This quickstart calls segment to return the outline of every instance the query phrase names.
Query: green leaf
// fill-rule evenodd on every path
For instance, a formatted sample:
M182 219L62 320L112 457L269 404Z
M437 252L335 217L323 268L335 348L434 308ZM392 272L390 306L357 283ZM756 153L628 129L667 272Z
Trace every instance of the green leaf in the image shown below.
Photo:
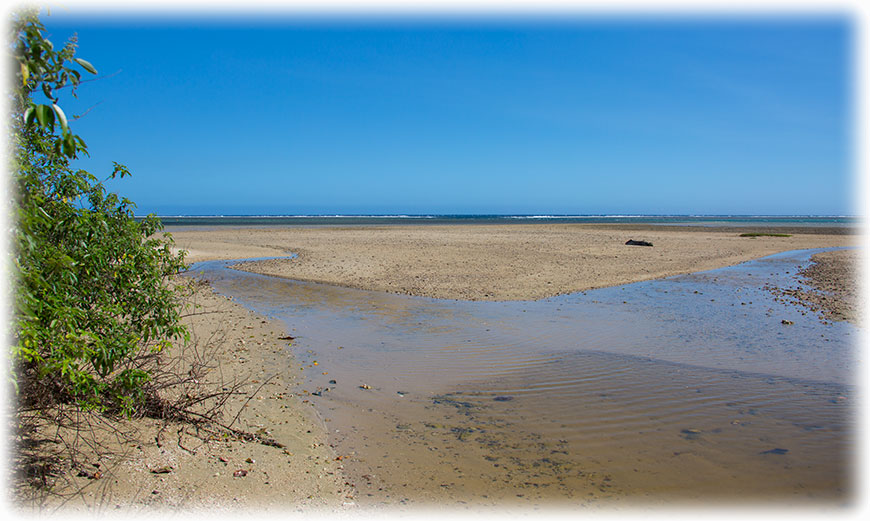
M30 125L32 124L36 114L35 111L35 106L31 105L26 109L23 120L24 118L25 125Z
M94 68L92 64L85 60L78 58L74 58L74 61L84 68L84 69L92 74L97 74L97 70Z
M74 157L76 149L74 138L71 133L67 133L63 140L63 150L64 154L68 157Z
M54 124L54 113L50 106L42 104L36 106L35 110L37 119L41 127L48 128L52 128Z
M59 106L53 103L52 107L58 118L58 120L65 134L68 130L68 123L65 114Z

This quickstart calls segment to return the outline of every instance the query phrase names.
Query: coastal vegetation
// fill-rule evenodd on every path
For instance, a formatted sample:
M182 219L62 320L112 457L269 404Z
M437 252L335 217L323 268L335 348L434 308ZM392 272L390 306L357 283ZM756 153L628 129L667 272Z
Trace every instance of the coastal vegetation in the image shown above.
M154 381L148 365L153 356L188 338L181 320L182 288L166 284L168 279L184 268L183 253L173 253L171 236L155 237L162 225L153 215L136 221L132 202L109 191L95 175L74 166L73 161L88 154L86 142L73 132L58 97L66 90L74 96L84 74L96 75L96 69L88 62L75 56L75 39L58 49L44 36L45 29L34 13L16 16L14 54L17 62L11 126L15 220L13 264L15 274L13 362L16 366L13 377L23 407L38 407L73 402L82 408L131 415L145 404L149 382ZM117 162L108 178L129 176L127 168Z
M134 216L135 203L106 189L105 180L130 176L128 169L118 162L103 180L77 166L76 160L89 155L85 140L73 132L70 118L61 107L61 93L74 96L84 77L98 74L94 65L76 56L75 37L58 49L46 36L46 30L34 12L14 16L11 49L15 73L13 89L7 96L12 108L9 121L13 229L10 256L13 278L9 379L15 397L14 412L17 451L13 459L21 485L54 494L56 478L62 475L99 479L106 469L91 464L117 449L119 439L136 439L136 428L129 423L147 417L167 426L171 421L194 427L199 436L210 436L219 430L228 435L257 438L219 422L230 396L239 395L244 381L227 382L209 377L220 340L193 338L185 322L199 313L191 300L200 284L177 275L185 269L184 252L177 252L170 234L161 234L162 224L153 214L141 219Z

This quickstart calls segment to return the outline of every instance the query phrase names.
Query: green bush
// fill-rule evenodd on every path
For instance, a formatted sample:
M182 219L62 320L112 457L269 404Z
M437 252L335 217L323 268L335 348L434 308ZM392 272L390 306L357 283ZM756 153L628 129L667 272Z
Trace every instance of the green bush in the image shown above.
M184 267L182 254L173 254L171 236L155 237L162 225L153 215L141 220L134 219L134 203L108 191L94 175L72 167L72 161L88 152L84 141L70 130L68 119L59 105L58 90L74 94L83 73L97 74L92 64L75 57L75 39L58 51L44 35L45 29L34 13L16 15L13 21L15 72L11 113L12 175L15 197L12 206L15 225L12 254L15 279L12 358L14 365L13 378L24 406L72 403L92 409L131 413L144 402L155 354L189 337L180 320L181 293L168 282ZM110 178L130 175L125 166L116 163Z

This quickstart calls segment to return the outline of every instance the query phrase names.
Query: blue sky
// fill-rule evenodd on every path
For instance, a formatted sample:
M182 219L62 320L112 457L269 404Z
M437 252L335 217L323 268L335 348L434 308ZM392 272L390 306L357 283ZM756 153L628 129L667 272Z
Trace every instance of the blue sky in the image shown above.
M295 19L289 16L109 18L52 14L42 18L56 44L77 32L80 56L92 62L104 78L80 86L78 100L63 99L68 115L89 112L72 126L88 143L92 156L81 165L102 178L116 161L126 164L134 175L111 187L138 203L140 214L368 214L373 213L654 214L854 214L851 150L853 106L851 69L852 23L845 17L694 19L569 18L561 19Z

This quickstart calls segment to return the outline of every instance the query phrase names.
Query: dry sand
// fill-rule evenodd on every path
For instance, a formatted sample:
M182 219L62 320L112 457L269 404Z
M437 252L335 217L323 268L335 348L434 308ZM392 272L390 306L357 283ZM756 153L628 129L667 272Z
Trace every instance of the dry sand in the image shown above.
M519 224L515 225L491 225L312 227L219 228L192 230L178 229L172 233L179 247L190 251L189 261L279 256L295 253L297 258L241 263L238 269L295 279L436 298L471 300L526 300L728 266L785 250L855 245L857 236L806 229L787 237L740 237L739 230L710 228L565 224ZM628 239L650 241L654 247L624 245ZM782 232L777 227L767 231Z
M195 296L201 312L186 319L199 350L210 344L216 348L208 385L227 385L245 380L244 394L231 399L221 420L229 424L240 410L234 428L272 439L284 447L271 446L230 436L195 436L196 427L147 419L95 424L77 440L84 453L74 467L66 457L61 463L51 493L20 484L15 491L15 508L53 512L147 513L162 509L189 511L266 508L279 511L287 509L332 512L352 509L351 491L342 476L341 467L328 443L324 427L308 400L296 395L300 369L289 354L283 326L266 320L218 294L203 284ZM53 428L45 424L34 438L45 440L40 449L42 454L58 451L65 454ZM74 438L71 432L60 432L68 443ZM104 444L98 451L87 446L96 443ZM244 477L233 477L238 470L246 471Z

